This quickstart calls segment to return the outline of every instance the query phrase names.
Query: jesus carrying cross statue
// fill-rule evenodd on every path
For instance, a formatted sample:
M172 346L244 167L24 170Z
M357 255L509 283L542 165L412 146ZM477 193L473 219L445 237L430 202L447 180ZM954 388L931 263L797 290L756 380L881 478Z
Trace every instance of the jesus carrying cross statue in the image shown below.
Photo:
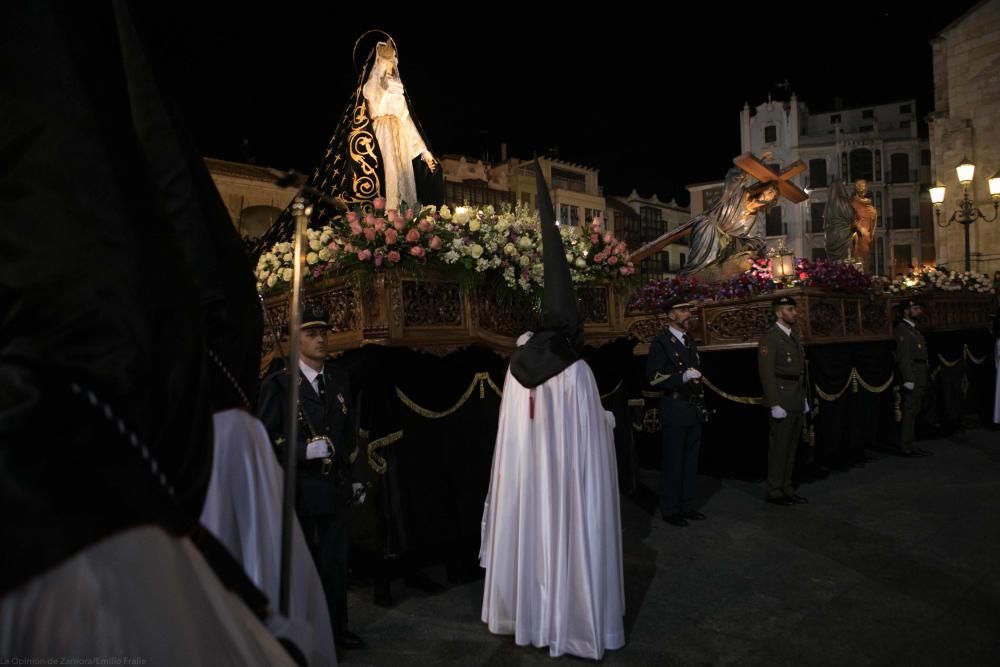
M747 269L750 261L761 254L765 246L764 235L763 214L775 205L781 195L793 203L805 201L809 196L790 180L807 168L803 162L797 161L778 172L750 153L745 153L734 159L735 168L728 170L722 196L719 201L702 214L637 250L630 258L633 263L640 262L670 244L689 236L689 250L686 263L679 272L683 275L699 274L703 281L718 282ZM751 177L757 180L750 184Z

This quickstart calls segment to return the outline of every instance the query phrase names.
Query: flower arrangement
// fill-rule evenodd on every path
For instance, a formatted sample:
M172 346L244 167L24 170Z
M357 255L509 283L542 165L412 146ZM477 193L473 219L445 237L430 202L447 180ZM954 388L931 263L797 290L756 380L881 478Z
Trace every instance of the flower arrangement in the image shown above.
M700 284L696 277L677 276L648 283L634 295L628 306L628 310L648 312L662 312L668 303L677 297L685 301L701 302L709 296L709 290L708 286Z
M946 291L965 291L979 293L990 293L994 291L990 278L986 274L975 272L962 272L950 271L944 268L932 266L917 267L907 274L892 281L887 287L887 291L892 294L905 294L934 289Z
M836 292L856 293L872 291L875 279L849 263L799 258L795 261L795 274L775 281L771 257L755 259L748 270L721 283L713 290L704 285L699 285L695 277L675 277L653 282L643 287L630 304L630 309L647 310L661 310L667 301L675 296L698 301L711 298L717 301L744 298L771 293L778 289L790 287L813 287Z
M368 212L348 210L330 220L327 226L307 231L306 281L316 281L331 273L355 269L376 271L399 267L416 270L430 265L458 271L468 276L496 280L501 288L517 293L538 295L543 282L540 223L536 213L523 206L505 206L498 212L491 206L480 208L470 207L426 206L419 209L386 210L384 200L377 198ZM626 244L620 241L597 218L587 229L563 225L560 231L574 283L627 279L635 273ZM273 294L289 289L292 277L293 251L291 242L281 242L260 256L256 270L257 287L260 294Z

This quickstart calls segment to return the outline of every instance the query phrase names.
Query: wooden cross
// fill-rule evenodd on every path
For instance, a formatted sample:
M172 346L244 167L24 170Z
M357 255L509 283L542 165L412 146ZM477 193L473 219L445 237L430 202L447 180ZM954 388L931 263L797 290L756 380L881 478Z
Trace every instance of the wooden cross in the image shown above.
M789 180L807 169L806 164L799 159L779 172L773 170L753 154L748 152L741 155L734 159L734 164L743 171L763 183L771 183L775 184L780 194L793 203L799 203L808 199L808 195L796 185Z

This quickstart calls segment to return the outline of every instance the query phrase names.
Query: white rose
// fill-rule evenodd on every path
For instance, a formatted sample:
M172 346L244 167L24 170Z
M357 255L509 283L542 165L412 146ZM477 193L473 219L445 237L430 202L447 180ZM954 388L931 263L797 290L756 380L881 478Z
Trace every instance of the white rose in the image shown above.
M310 250L317 251L323 246L318 239L312 239L309 243Z
M586 267L586 260L582 257L577 257L574 263L577 268L581 268L581 269Z
M449 220L452 218L452 214L450 210L447 205L443 205L440 210L440 217L445 220Z
M289 253L291 252L285 254L282 258L284 262L291 262L293 259L293 253Z
M568 252L565 254L566 260L567 262L571 262L573 261L573 257L572 253Z
M511 256L516 254L517 250L513 243L507 243L504 248L504 254Z
M318 254L320 260L325 262L329 261L330 257L330 252L324 247Z
M474 232L479 230L481 226L481 221L477 218L472 218L469 222L468 227L470 231Z
M268 287L274 287L277 281L278 277L276 274L272 274L267 280L266 282Z
M530 257L526 255L522 255L519 260L519 264L523 267L526 267L530 265L531 261Z
M293 275L293 270L290 268L285 268L282 272L281 279L285 282L291 282Z
M527 235L520 237L518 243L521 248L527 249L532 247L532 241Z
M331 233L324 231L319 240L321 245L328 245L332 238Z
M307 264L312 265L316 264L319 259L318 255L314 252L307 253L306 260Z
M259 271L257 276L259 281L263 281L267 279L271 274L269 270L262 270L264 271Z
M469 248L469 252L472 257L477 259L482 256L484 250L483 247L478 244L471 244L473 245Z
M469 220L469 214L467 209L462 209L456 211L453 217L454 221L458 224L465 225Z

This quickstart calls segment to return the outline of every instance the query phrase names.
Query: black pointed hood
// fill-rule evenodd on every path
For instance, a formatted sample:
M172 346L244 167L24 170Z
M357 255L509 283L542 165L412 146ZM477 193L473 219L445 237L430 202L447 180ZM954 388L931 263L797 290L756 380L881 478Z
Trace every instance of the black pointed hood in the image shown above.
M565 251L555 220L554 212L546 183L537 159L535 165L538 205L543 246L544 288L542 302L542 329L523 345L515 350L511 359L511 372L522 385L529 388L539 385L560 372L579 359L579 353L583 346L583 330Z

